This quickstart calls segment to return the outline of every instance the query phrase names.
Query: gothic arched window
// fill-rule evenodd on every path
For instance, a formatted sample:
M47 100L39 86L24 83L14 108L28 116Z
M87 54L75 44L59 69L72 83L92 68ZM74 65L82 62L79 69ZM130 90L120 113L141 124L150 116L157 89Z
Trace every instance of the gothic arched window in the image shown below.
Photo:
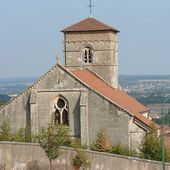
M93 53L91 48L89 47L85 47L83 50L83 55L84 63L92 63Z
M65 99L61 97L59 97L54 104L54 111L55 109L54 116L54 121L53 119L54 124L60 124L67 125L68 127L69 123L68 112L68 108L67 103Z

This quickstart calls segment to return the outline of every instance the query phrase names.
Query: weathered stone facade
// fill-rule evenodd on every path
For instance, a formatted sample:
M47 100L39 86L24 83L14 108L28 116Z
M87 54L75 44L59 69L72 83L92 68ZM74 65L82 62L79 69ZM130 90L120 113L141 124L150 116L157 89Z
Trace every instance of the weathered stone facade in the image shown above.
M100 31L96 31L98 32L93 32L65 33L65 42L64 40L65 46L65 64L66 68L73 69L81 69L88 68L92 70L99 75L107 82L111 85L116 88L118 87L118 45L117 34L113 32L109 31L102 32ZM91 48L93 52L93 62L91 63L85 63L83 60L83 48L87 46Z
M42 127L47 127L50 123L54 122L54 114L56 114L55 108L57 99L61 97L66 101L67 105L68 117L63 117L68 120L68 124L74 137L80 137L82 142L88 144L88 145L94 141L98 132L101 128L105 130L112 143L116 144L120 143L127 146L130 148L137 148L139 145L142 137L148 129L142 124L135 123L134 118L135 116L130 111L109 99L98 91L93 89L70 71L78 69L85 69L87 68L95 72L90 74L92 74L109 88L118 86L117 78L118 74L117 34L115 32L107 30L107 31L80 32L76 33L73 32L69 33L65 33L65 67L58 63L29 88L19 95L0 110L0 121L3 122L6 118L10 119L13 131L14 130L25 127L30 128L34 132L38 133ZM93 58L91 63L84 63L82 55L82 49L86 46L91 48L93 52ZM132 99L131 107L133 111L133 100Z

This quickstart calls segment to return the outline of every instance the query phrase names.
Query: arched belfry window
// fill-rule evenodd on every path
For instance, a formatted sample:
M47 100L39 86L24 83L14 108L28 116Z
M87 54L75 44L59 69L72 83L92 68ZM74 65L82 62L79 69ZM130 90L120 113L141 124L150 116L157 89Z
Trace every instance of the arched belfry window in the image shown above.
M54 110L53 123L56 124L61 124L69 126L67 125L69 125L68 110L68 104L66 100L62 97L58 97L56 101L55 99L54 106Z
M83 50L83 55L84 63L92 63L93 57L93 52L91 48L89 47L85 47Z

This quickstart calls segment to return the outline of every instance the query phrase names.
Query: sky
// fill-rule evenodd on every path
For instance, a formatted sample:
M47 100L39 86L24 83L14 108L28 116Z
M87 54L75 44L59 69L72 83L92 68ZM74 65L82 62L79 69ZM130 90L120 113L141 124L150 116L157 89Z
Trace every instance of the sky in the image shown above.
M60 31L68 26L88 17L89 13L89 8L86 6L89 4L89 0L23 0L0 0L0 78L19 77L38 77L50 69L56 62L56 57L59 56L62 63L63 61L63 35ZM127 74L134 75L138 74L142 75L161 74L170 74L170 24L169 20L170 16L170 0L93 0L94 7L93 10L93 17L103 22L120 30L118 37L119 39L119 74Z

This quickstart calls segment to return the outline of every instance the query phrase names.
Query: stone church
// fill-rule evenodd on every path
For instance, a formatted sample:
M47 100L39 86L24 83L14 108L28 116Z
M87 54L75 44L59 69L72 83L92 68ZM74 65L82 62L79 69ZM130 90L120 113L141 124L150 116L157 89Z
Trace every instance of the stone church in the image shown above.
M101 128L105 130L111 141L115 144L120 143L129 147L130 148L136 148L140 143L142 137L150 128L152 121L148 119L149 109L144 106L128 95L124 91L119 88L118 81L118 40L117 35L120 31L99 21L91 17L89 17L62 30L64 34L64 54L65 62L62 66L59 61L35 83L26 90L20 94L0 110L0 120L1 122L7 118L10 118L12 129L25 128L31 127L31 130L37 133L42 127L46 127L50 124L64 124L69 126L74 137L80 137L82 142L88 144L92 143L96 137L97 133Z

